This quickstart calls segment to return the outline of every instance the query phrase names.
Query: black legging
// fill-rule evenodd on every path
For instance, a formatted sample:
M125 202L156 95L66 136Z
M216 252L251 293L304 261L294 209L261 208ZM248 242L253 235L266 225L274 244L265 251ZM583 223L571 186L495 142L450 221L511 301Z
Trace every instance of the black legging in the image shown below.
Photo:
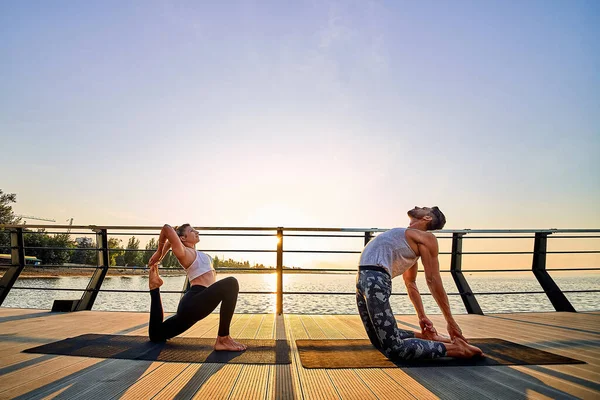
M149 337L152 342L162 342L181 334L191 327L198 321L206 317L221 303L218 336L229 336L229 328L236 305L239 288L238 280L233 277L228 277L214 283L208 287L197 285L191 286L180 300L176 314L163 321L163 311L159 287L150 291L151 301L149 328Z

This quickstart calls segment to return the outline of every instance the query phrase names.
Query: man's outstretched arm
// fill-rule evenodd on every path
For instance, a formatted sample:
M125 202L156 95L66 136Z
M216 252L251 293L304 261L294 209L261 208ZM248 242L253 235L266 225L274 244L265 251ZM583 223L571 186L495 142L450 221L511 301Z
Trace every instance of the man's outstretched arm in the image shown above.
M418 270L418 264L416 261L413 266L402 274L409 298L411 301L419 319L419 324L422 330L428 329L434 331L433 324L427 317L424 309L421 296L416 283L416 279Z
M437 240L433 234L429 234L422 242L418 244L420 254L424 268L427 284L433 297L438 305L447 323L447 329L451 339L458 337L466 341L459 326L454 319L451 312L447 295L443 285L439 269L439 265L438 254L439 252Z

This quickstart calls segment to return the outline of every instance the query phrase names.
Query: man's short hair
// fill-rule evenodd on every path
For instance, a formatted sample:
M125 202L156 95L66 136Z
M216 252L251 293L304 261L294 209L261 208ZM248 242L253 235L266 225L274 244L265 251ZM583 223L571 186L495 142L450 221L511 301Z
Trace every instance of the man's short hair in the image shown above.
M445 226L446 220L445 216L444 215L440 209L436 206L435 206L431 208L431 212L432 220L428 223L427 228L429 230L437 230L441 229Z

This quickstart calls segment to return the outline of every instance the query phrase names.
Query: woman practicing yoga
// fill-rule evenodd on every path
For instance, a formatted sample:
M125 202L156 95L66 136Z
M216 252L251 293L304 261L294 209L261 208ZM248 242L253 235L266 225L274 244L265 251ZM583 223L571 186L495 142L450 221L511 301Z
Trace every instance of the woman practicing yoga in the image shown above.
M149 286L151 298L151 305L149 327L149 336L151 341L162 342L181 334L190 328L198 321L206 317L221 303L218 336L214 346L214 350L239 351L245 350L246 346L232 339L229 332L230 325L235 308L239 289L238 281L233 277L229 277L216 281L215 273L210 256L200 251L195 250L195 246L199 241L199 233L187 223L175 229L168 225L163 226L160 234L158 248L149 261ZM180 300L176 314L163 321L163 311L159 287L163 284L158 272L158 265L170 248L186 272L191 286Z

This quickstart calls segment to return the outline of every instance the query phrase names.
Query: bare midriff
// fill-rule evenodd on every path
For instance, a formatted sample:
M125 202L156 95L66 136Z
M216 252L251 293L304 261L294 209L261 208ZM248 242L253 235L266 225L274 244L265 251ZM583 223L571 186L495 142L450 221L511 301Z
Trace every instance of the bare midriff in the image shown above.
M216 280L216 271L212 270L212 271L207 272L197 277L190 281L190 286L199 285L207 287L214 283Z

